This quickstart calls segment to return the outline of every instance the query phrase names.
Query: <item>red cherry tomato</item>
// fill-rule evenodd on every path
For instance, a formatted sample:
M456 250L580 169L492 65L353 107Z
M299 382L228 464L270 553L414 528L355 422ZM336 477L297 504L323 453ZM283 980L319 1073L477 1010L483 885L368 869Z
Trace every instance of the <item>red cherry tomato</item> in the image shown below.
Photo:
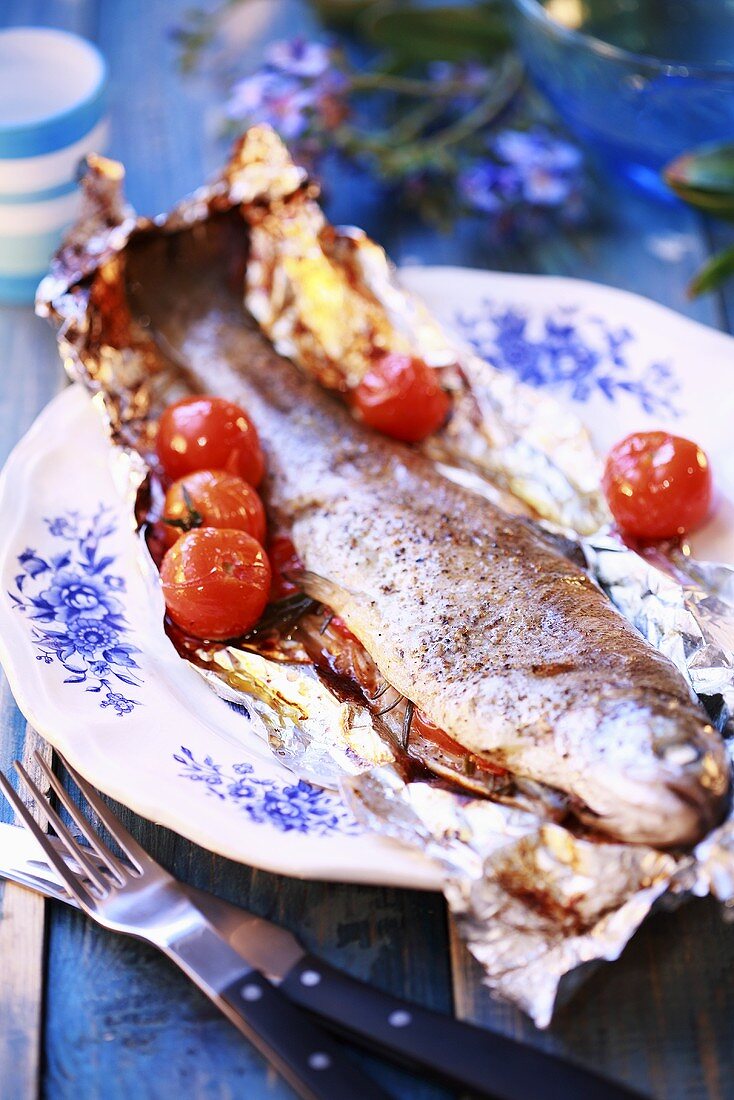
M450 751L455 751L458 747L454 741L423 712L416 708L413 713L411 724L411 729L435 743L439 747L443 746ZM495 764L483 757L473 754L469 754L476 767L490 774L497 775L507 775L507 769Z
M413 712L411 724L412 729L424 736L429 738L443 734L443 731L426 715L416 707Z
M259 619L267 603L271 578L270 565L262 546L250 535L242 531L199 528L186 533L167 551L161 566L161 578L167 610L174 623L187 633L199 638L217 640L236 637L248 631Z
M264 468L264 461L256 430L244 411L236 405L221 398L208 396L194 396L183 399L168 407L160 418L156 443L158 458L166 474L173 479L204 469L224 470L238 475L256 488L262 479Z
M163 512L167 545L171 547L184 531L198 527L243 530L262 544L265 540L266 526L265 512L260 498L255 490L240 477L221 471L202 470L185 476L172 484L166 494Z
M292 579L305 569L291 539L286 536L275 536L268 545L268 554L272 571L272 577L271 600L277 600L300 590L299 585Z
M712 499L712 479L709 461L703 450L690 440L661 431L632 433L613 447L608 456L603 477L603 488L612 513L622 532L643 540L671 538L697 528L705 521L710 511Z
M336 615L332 615L328 621L329 628L346 641L353 642L358 642L357 638L349 629L343 619Z
M419 442L442 426L448 417L451 406L449 397L441 387L436 372L420 359L397 353L388 353L375 361L353 392L352 401L364 423L391 437L408 442Z

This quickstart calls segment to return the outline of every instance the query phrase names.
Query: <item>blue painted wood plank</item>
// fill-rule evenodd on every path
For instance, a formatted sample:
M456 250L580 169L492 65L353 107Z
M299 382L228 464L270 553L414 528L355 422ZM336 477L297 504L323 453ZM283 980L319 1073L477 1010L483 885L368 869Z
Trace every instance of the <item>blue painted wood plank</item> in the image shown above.
M198 1098L239 1096L286 1098L291 1092L266 1072L261 1061L211 1006L168 962L138 943L104 933L73 912L57 910L52 924L47 989L48 1032L45 1095L56 1100L103 1095L111 1100L125 1100L132 1095L161 1100L177 1093ZM309 946L331 960L388 989L405 991L424 1003L446 1008L438 992L447 987L448 953L436 943L431 921L444 922L441 900L397 891L294 882L226 863L196 849L169 833L139 821L132 824L141 840L178 875L291 926ZM420 1100L439 1100L445 1093L397 1071L378 1066L363 1058L361 1062L398 1096L410 1096ZM433 942L434 961L429 967L421 943Z
M42 1058L43 975L45 954L45 903L19 888L0 885L0 1059L0 1094L19 1100L35 1098L39 1091L39 1069ZM32 307L14 308L0 308L0 418L0 463L4 461L12 446L63 383L63 375L52 335L44 324L34 317ZM0 25L46 24L88 35L94 31L94 6L86 0L51 5L21 0L0 8ZM4 677L0 678L0 767L7 772L14 758L26 759L37 740L17 710ZM0 820L12 820L9 808L2 799Z
M657 914L642 928L616 963L601 966L557 1016L549 1031L540 1032L520 1013L493 1000L482 984L478 967L459 943L454 944L456 1010L463 1016L545 1049L569 1056L624 1080L659 1100L727 1100L732 1096L731 1083L734 1073L734 985L731 978L734 961L734 936L716 903L696 901L674 913Z

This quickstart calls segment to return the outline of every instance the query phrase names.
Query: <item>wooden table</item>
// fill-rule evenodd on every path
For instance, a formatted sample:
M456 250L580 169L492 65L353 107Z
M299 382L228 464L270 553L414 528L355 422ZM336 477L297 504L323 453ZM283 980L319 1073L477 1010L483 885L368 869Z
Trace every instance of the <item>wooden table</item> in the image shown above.
M546 1033L538 1033L519 1013L490 999L469 956L458 941L440 895L290 880L227 862L167 831L123 812L133 832L172 873L294 928L309 947L362 978L434 1008L483 1023L542 1047L568 1052L665 1100L734 1097L734 937L713 903L699 902L649 921L617 964L599 969ZM38 1094L53 1100L207 1098L286 1098L290 1092L196 990L151 949L97 929L79 914L14 887L0 887L0 1098L25 1100ZM161 211L211 173L223 156L212 122L219 92L214 78L180 76L170 32L192 0L15 0L0 6L0 24L46 24L74 30L96 41L109 60L112 80L112 154L127 164L129 197L143 214ZM685 299L685 282L712 247L715 230L683 207L660 205L622 190L599 186L600 224L578 239L550 238L519 252L494 252L473 232L441 236L402 222L352 191L343 201L343 216L364 224L397 259L579 276L632 289L718 328L730 328L732 299L715 295L693 305ZM3 457L63 383L50 330L27 309L0 309L0 451ZM247 49L255 61L263 39L313 30L312 16L300 1L259 0L249 13ZM0 765L5 769L36 744L4 681L0 685ZM397 1096L424 1100L448 1096L442 1089L365 1059L369 1068Z

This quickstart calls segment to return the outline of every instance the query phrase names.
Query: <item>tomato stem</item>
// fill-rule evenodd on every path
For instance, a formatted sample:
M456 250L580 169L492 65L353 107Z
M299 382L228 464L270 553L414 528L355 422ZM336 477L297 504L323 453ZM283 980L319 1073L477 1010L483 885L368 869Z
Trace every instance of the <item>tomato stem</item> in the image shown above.
M203 518L194 505L191 497L186 487L182 485L182 493L187 510L187 514L185 518L177 519L170 519L164 518L164 523L169 526L185 532L203 526Z

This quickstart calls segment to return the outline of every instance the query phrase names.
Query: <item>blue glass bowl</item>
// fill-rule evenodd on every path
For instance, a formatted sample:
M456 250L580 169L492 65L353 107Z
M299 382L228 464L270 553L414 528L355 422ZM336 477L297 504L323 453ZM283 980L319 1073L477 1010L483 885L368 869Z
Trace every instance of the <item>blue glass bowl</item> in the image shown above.
M532 79L572 131L616 171L647 188L664 193L659 173L665 164L681 153L708 142L734 140L734 2L725 0L513 0L518 45Z

